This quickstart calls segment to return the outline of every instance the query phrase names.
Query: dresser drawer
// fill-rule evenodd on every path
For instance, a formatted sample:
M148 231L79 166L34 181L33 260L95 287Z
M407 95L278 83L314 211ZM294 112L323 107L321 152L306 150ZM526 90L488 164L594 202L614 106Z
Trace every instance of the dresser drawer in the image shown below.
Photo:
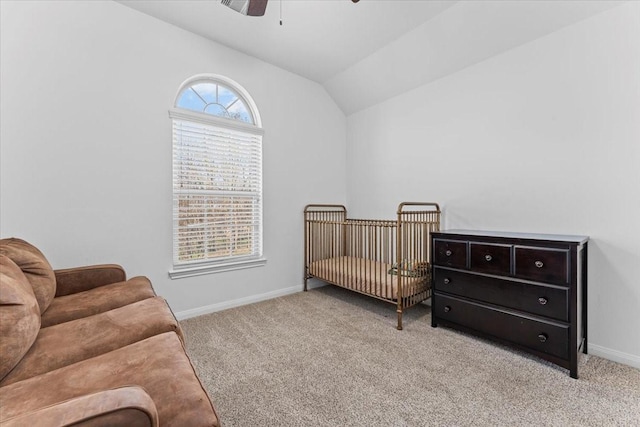
M461 241L457 241L434 239L434 264L437 265L447 266L457 268L466 268L467 264L467 242Z
M470 242L470 267L472 271L494 274L506 275L510 275L511 271L511 245L485 244Z
M529 313L563 321L568 321L568 288L529 284L520 282L487 277L434 267L434 290L481 301L504 306L508 308L525 311Z
M480 304L436 293L436 304L435 313L438 318L502 339L509 341L522 346L564 359L568 358L569 350L569 326L541 321Z
M569 268L569 251L560 249L533 248L529 247L521 247L515 246L515 276L524 279L561 284L566 284L570 283L568 274Z

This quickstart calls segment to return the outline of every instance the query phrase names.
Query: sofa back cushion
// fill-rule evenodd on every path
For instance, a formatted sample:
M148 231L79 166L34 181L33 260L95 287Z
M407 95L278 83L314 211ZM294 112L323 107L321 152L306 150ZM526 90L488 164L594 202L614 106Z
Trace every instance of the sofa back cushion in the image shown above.
M40 309L30 284L21 269L8 257L0 254L0 356L0 380L6 376L18 363L33 344L40 330Z
M8 257L22 270L32 287L39 306L41 315L49 306L55 296L56 290L56 281L54 272L50 264L41 252L34 246L23 240L15 238L0 239L0 254Z

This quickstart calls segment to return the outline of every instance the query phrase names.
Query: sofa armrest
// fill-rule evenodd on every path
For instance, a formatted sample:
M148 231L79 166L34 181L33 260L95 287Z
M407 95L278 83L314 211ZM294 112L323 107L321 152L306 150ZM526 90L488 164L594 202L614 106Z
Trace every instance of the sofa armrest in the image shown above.
M52 427L65 426L84 427L111 426L158 427L158 414L154 403L151 398L141 387L129 386L99 392L79 397L25 413L2 421L2 427L35 426Z
M84 291L108 284L125 281L126 277L125 271L121 266L113 264L106 264L102 265L98 265L56 270L54 270L56 281L56 297L72 294Z

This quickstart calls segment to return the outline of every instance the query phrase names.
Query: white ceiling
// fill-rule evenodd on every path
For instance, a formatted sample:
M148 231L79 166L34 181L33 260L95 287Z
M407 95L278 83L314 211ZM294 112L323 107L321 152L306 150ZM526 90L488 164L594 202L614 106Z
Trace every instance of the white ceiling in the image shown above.
M616 1L547 1L519 0L507 1L363 0L356 4L348 0L270 0L264 17L250 17L242 15L221 4L219 0L116 0L127 6L189 31L280 67L322 84L347 115L419 86L606 10L621 3ZM279 25L281 6L283 25Z
M315 81L322 83L411 29L423 23L452 5L455 1L377 0L363 0L356 4L348 0L269 0L264 17L245 16L221 4L220 0L116 0L125 5L162 20ZM283 26L279 25L281 4L282 8Z

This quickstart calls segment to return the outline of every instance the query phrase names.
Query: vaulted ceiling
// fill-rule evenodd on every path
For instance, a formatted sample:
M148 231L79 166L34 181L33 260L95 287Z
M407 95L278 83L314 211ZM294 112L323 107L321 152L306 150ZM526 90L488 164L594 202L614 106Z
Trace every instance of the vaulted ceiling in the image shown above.
M502 1L362 0L357 3L347 0L270 0L264 17L244 16L221 4L219 0L117 0L122 4L199 35L268 62L322 84L347 116L353 113L545 35L618 5L620 1L558 1L524 0Z

